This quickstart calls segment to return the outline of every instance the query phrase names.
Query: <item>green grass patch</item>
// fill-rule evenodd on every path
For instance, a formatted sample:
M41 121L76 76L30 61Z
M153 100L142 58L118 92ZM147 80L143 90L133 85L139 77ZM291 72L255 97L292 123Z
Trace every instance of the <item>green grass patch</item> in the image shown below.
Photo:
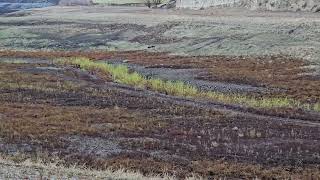
M159 79L155 78L153 79L149 79L147 83L148 87L151 89L159 92L177 96L192 97L196 96L199 92L198 89L190 85L186 84L182 82L170 81L166 81Z
M186 97L207 99L212 100L223 103L229 104L233 104L244 105L248 107L261 108L299 108L307 110L311 110L320 112L320 103L311 104L303 103L293 99L287 98L256 98L240 94L229 94L220 92L216 92L212 91L206 92L200 90L195 87L180 81L166 81L159 79L155 78L147 79L143 76L136 72L130 72L127 66L123 65L115 65L99 62L94 62L87 58L79 58L70 58L60 59L58 62L66 64L70 64L78 66L82 69L89 71L93 71L97 70L102 71L111 75L114 81L120 83L140 88L145 88L162 93L169 94L169 95Z

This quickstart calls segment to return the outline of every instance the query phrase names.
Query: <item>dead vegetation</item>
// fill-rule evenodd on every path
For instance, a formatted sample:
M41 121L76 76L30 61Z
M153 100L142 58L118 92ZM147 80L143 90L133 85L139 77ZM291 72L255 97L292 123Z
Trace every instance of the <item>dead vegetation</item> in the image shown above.
M6 156L19 153L24 155L19 161L36 157L48 162L54 157L60 158L62 165L67 166L78 164L84 165L89 168L102 169L112 168L139 171L144 174L167 174L182 178L196 174L203 176L215 178L221 177L236 178L289 178L298 179L312 177L319 178L318 159L314 156L319 148L318 139L319 126L317 120L309 121L279 118L275 116L271 117L233 110L228 111L211 106L170 96L164 96L139 89L112 83L112 74L99 71L95 68L92 72L82 71L75 67L58 66L49 62L43 63L1 63L0 70L0 130L0 151ZM20 56L31 57L50 55L49 51L39 53L21 53ZM65 53L64 56L77 55L74 53ZM51 54L54 58L63 53ZM19 56L19 52L14 55Z
M118 177L181 179L192 177L212 179L320 179L319 153L320 145L320 98L319 53L319 17L315 14L249 12L242 9L220 9L199 11L148 9L144 7L75 7L64 8L56 7L34 10L27 13L12 13L7 17L1 16L0 49L0 179L23 179L34 173L40 174L40 179L52 175L62 179L75 178L84 179ZM63 58L65 63L59 64L54 60ZM258 56L263 54L276 54L273 56ZM220 54L215 56L190 56ZM150 52L129 50L143 49ZM24 49L19 51L4 49Z
M268 109L283 108L302 109L310 111L315 111L320 112L320 104L318 103L312 104L302 103L296 100L287 98L271 98L263 97L259 99L246 96L239 94L228 94L212 91L207 92L201 91L195 87L191 85L182 82L166 81L159 79L154 78L148 79L136 72L129 72L129 68L124 65L113 65L106 63L97 63L87 58L74 57L67 59L59 59L58 62L66 65L70 64L75 66L79 66L79 68L84 70L93 72L98 71L112 76L114 81L120 83L140 88L148 88L154 91L157 91L161 93L164 93L175 96L179 96L193 98L197 98L208 99L219 102L227 104L236 104L243 105L254 108L264 108Z
M211 81L215 81L228 82L273 88L279 88L284 90L284 93L280 94L269 94L269 96L276 97L286 97L300 100L303 102L314 103L320 101L320 84L319 77L311 75L315 71L307 67L314 65L305 61L289 57L282 56L250 57L228 57L222 56L200 57L169 56L164 53L130 52L59 52L55 51L51 52L45 51L36 52L0 51L0 57L22 57L45 58L74 57L86 57L92 59L101 60L124 59L131 63L140 64L150 68L154 67L189 68L198 68L203 69L203 73L198 75L198 78Z
M0 177L4 177L10 179L23 179L29 176L38 179L48 179L52 178L65 179L107 179L115 179L142 180L146 180L177 179L170 176L162 176L164 177L156 176L145 176L138 172L133 172L127 171L123 169L114 170L110 169L101 171L96 170L88 169L84 167L66 167L60 164L59 161L50 163L41 161L41 159L34 160L26 159L17 162L17 155L8 157L0 156ZM197 177L189 177L190 180Z

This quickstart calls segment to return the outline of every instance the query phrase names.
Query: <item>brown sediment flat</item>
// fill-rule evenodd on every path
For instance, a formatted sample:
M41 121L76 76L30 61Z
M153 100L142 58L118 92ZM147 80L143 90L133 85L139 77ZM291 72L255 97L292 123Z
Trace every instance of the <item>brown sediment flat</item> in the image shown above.
M250 178L286 178L303 179L311 177L316 179L320 177L318 151L320 147L320 124L315 118L312 122L297 118L281 118L271 114L266 116L225 107L213 105L201 105L196 101L157 94L144 90L127 87L111 83L107 75L103 75L107 79L100 79L98 75L79 70L73 67L61 67L45 62L44 63L0 64L0 152L9 156L16 153L22 153L26 157L38 156L49 160L52 156L57 156L68 164L76 163L99 169L114 167L138 170L146 174L153 173L166 173L175 174L181 178L194 173L207 177ZM24 56L42 57L46 54L26 54ZM79 56L79 54L66 54L65 56ZM51 55L58 58L59 53ZM116 58L114 54L107 58ZM99 57L103 59L108 57Z

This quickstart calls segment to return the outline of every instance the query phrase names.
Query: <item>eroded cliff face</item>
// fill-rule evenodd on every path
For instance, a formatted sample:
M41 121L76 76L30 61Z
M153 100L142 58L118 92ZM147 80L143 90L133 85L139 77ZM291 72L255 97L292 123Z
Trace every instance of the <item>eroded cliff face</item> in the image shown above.
M281 11L306 11L319 12L320 10L320 0L177 0L177 8L187 8L198 9L210 7L221 6L242 7L246 7L251 9L254 10L258 10Z
M185 8L198 9L210 7L219 6L238 6L242 0L176 0L177 8Z
M278 11L306 11L319 12L320 10L320 0L248 0L247 2L243 0L243 5L255 10L259 9L263 10Z

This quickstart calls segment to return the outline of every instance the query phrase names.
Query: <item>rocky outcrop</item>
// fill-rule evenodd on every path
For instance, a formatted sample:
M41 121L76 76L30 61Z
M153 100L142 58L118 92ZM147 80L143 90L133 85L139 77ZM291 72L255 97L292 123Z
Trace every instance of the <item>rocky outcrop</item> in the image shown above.
M179 8L183 8L200 9L209 7L220 6L235 6L239 5L239 3L243 0L176 0L176 7Z
M294 12L301 11L306 11L319 12L320 10L320 0L248 0L246 3L244 0L244 4L252 9L256 10L260 10L281 11L296 11Z
M167 9L176 8L176 0L170 0L167 2L163 3L156 6L155 8L160 8Z
M226 6L241 7L245 7L249 8L253 10L258 10L281 11L305 11L320 12L320 0L177 0L177 5L176 3L177 8L185 8L198 9L217 6Z

